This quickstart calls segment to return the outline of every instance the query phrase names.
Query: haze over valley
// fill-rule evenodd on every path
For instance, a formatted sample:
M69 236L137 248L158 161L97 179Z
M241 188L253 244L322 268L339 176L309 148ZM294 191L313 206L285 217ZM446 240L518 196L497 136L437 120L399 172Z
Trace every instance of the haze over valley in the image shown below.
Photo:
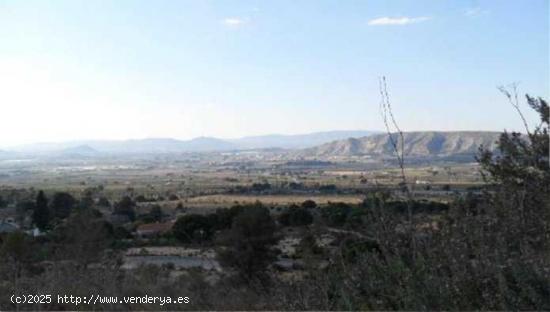
M90 158L103 155L122 155L176 153L199 153L255 150L261 153L263 149L271 152L275 150L289 157L324 158L331 157L372 156L391 156L394 152L388 135L378 131L333 131L300 135L272 135L248 137L237 139L221 139L209 137L201 137L185 141L167 138L113 141L82 141L58 143L40 143L14 147L0 152L0 157L4 158L17 155L38 156L54 156L61 157L66 156ZM493 151L499 135L499 132L467 131L446 132L438 131L427 131L423 132L404 132L404 146L405 154L415 157L469 155L474 155L482 145ZM398 134L393 133L393 140L400 141Z

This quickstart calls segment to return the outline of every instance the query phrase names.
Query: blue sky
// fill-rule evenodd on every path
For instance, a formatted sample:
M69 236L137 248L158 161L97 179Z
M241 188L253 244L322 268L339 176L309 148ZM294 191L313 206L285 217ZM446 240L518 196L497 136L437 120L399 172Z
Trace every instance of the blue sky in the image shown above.
M234 137L274 133L299 133L343 129L383 129L379 108L378 76L386 75L396 116L403 130L522 130L521 121L495 86L519 81L519 92L549 97L549 9L547 0L511 1L440 1L319 1L135 1L76 1L0 1L0 103L2 112L0 146L45 141L158 137L190 138L198 136ZM534 124L535 115L527 114Z

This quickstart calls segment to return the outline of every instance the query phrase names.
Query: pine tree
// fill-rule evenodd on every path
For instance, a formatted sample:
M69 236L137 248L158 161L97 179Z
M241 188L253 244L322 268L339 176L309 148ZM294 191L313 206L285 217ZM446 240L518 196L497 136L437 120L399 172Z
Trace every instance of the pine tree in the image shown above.
M49 223L50 217L48 207L48 201L43 191L40 191L37 196L35 208L33 214L33 221L36 226L41 230L46 229Z

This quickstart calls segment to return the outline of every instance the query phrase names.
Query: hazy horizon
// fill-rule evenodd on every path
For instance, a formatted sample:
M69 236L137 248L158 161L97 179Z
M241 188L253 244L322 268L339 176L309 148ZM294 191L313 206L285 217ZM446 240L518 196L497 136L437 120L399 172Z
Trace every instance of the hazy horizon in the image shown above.
M272 134L302 134L343 129L385 129L379 111L378 77L386 74L395 115L404 131L438 130L443 131L523 131L523 125L515 110L497 90L497 86L519 81L519 93L548 98L548 2L543 0L523 2L481 1L373 1L334 3L325 1L278 2L244 1L232 2L194 1L176 2L0 1L0 101L4 118L0 123L0 148L43 142L156 138L192 139L198 137L234 138ZM534 124L536 117L521 100L527 119Z
M378 129L371 130L371 129L343 129L339 130L318 131L303 133L272 133L235 137L197 136L199 137L186 138L164 137L145 137L118 139L112 139L108 138L104 139L85 139L50 141L39 141L27 143L10 145L0 145L0 150L10 151L32 146L43 145L53 145L72 146L85 145L90 142L125 142L132 141L155 140L165 140L190 141L198 139L217 139L229 142L246 139L267 137L274 136L282 136L293 137L313 135L329 133L344 132L367 132L371 135L383 134L387 134L386 130ZM419 130L403 131L404 133L413 132L489 132L500 133L503 131L489 130L476 130L472 129L468 130L440 130L428 129L426 130ZM520 130L520 134L526 132Z

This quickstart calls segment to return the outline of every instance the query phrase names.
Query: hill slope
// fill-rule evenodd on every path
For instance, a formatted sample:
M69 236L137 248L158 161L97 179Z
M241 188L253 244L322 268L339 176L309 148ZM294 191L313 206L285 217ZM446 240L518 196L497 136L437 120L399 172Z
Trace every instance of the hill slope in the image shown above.
M406 155L418 157L429 156L443 156L472 155L476 153L480 145L494 149L500 133L496 132L472 131L457 131L453 132L431 131L424 131L420 132L408 132L404 133L404 151ZM315 147L301 150L296 153L296 156L305 157L338 157L367 155L376 156L388 156L393 155L393 149L391 144L390 137L386 134L378 134L373 136L358 138L351 138L344 140L340 140L328 143ZM398 139L398 134L392 134L393 139Z
M96 156L100 153L98 151L87 145L81 145L77 146L64 149L58 152L59 155L68 156L78 156L91 157Z
M251 136L229 140L243 149L277 148L298 149L312 147L337 140L343 140L341 139L364 137L379 133L378 131L348 130L336 130L338 131L315 132L315 133L291 135L282 135L278 134L257 136Z

